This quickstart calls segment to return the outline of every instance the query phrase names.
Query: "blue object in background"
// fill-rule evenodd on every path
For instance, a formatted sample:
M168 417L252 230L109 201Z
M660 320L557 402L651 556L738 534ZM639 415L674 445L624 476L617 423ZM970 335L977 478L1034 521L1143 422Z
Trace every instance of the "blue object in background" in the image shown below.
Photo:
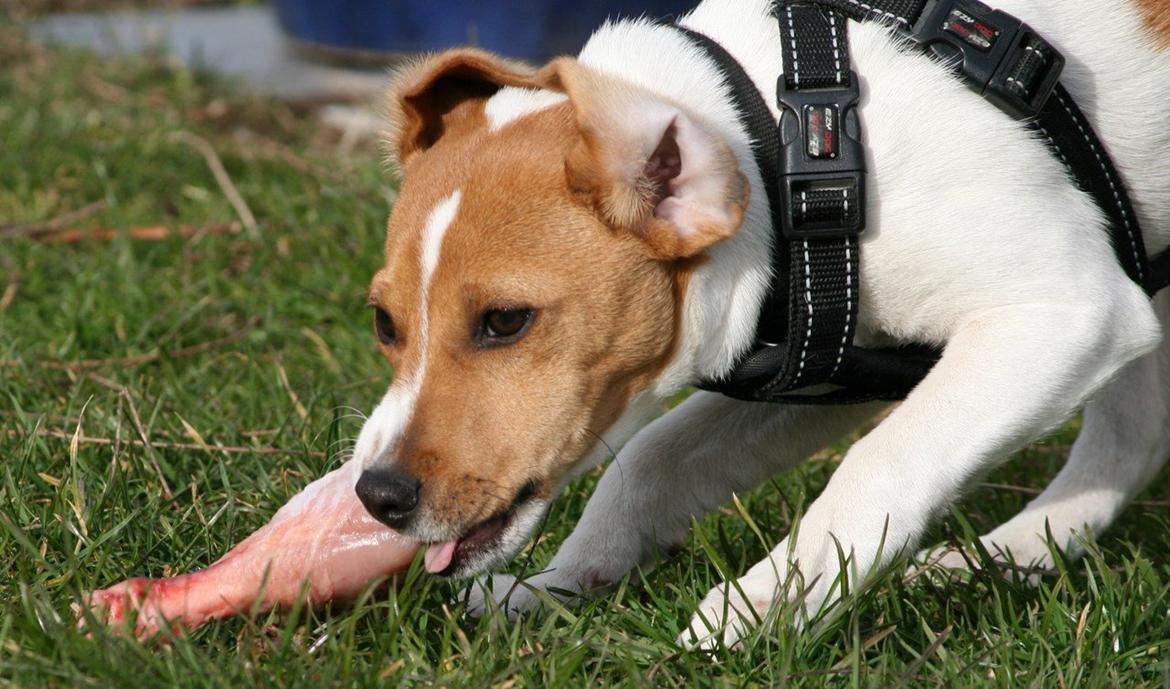
M686 12L699 0L321 0L274 0L282 28L294 38L328 48L390 54L415 53L471 44L512 57L538 59L577 52L594 29L608 17L627 16L658 17Z

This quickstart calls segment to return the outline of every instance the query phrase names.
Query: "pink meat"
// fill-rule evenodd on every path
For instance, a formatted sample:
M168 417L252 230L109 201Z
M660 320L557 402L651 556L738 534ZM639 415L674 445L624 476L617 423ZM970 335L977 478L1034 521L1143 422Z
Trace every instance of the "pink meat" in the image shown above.
M419 545L373 519L360 503L353 489L361 468L354 460L310 484L276 513L272 520L206 569L164 579L134 578L89 595L86 600L96 619L120 627L132 609L138 612L134 633L150 637L163 628L193 629L213 619L295 604L307 583L307 601L312 604L351 599L359 595L372 580L407 569Z

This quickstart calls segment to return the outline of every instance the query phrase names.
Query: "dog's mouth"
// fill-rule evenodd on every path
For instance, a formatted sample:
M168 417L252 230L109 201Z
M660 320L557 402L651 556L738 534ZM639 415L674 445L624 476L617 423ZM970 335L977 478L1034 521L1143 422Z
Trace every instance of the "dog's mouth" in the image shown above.
M466 532L463 536L451 540L429 543L423 557L426 572L441 576L454 576L465 570L480 570L479 562L494 559L504 545L504 541L519 512L535 499L537 488L534 482L524 486L508 506L493 516L481 521Z

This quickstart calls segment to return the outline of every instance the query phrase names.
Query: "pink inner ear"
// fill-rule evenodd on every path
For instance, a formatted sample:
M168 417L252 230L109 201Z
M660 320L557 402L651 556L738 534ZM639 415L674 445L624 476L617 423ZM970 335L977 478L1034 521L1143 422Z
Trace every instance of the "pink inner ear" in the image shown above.
M663 133L662 138L655 150L648 159L643 171L645 177L654 192L653 202L655 206L670 195L670 182L680 175L682 162L680 148L678 143L676 125L672 122Z

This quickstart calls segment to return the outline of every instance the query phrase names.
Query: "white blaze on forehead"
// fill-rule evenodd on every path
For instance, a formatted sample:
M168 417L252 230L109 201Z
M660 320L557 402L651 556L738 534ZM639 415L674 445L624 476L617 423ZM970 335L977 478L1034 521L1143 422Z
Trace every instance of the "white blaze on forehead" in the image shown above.
M420 275L418 331L419 351L418 366L405 377L396 379L382 400L367 419L359 435L354 453L365 469L377 463L387 449L395 443L410 419L421 388L427 359L429 286L440 257L443 239L457 213L462 191L457 190L437 204L427 217L420 240Z
M433 209L425 224L420 255L421 273L421 318L425 325L427 315L426 302L430 281L439 258L442 241L457 212L461 196L461 190L456 190Z
M552 91L513 87L504 87L491 97L486 104L485 111L488 118L490 131L498 131L508 124L525 116L542 110L565 101L567 97L564 94Z

